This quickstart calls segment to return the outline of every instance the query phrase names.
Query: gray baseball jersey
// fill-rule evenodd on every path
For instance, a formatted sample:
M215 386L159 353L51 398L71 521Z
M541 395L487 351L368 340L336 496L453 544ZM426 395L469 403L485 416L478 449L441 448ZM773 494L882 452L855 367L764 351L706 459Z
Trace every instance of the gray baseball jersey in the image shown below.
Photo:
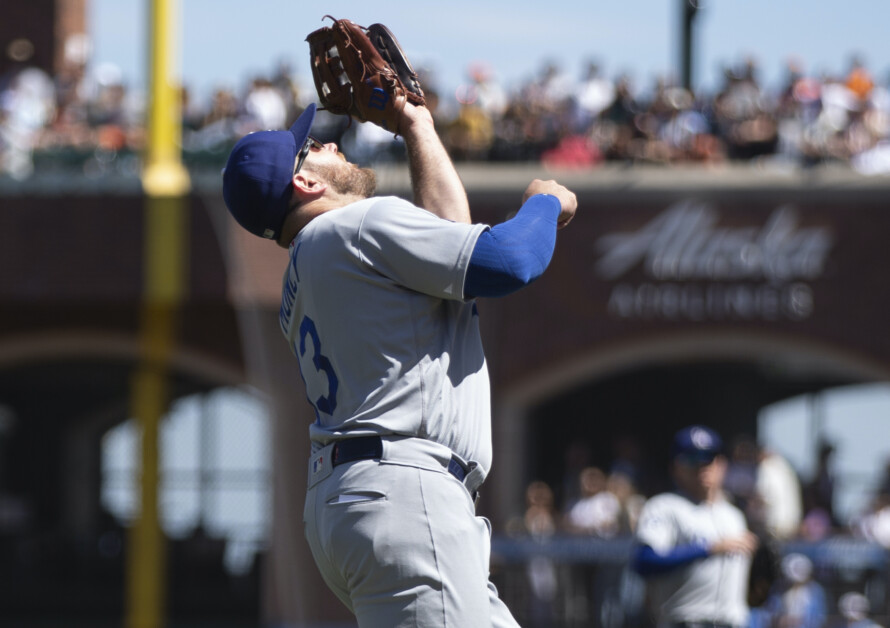
M477 461L487 472L491 463L491 447L489 381L474 302L463 300L464 277L477 239L486 226L449 222L396 197L374 197L322 214L305 226L290 247L290 263L284 275L280 325L299 363L309 399L316 411L316 422L309 428L314 450L343 435L394 434L420 437L444 445L467 461Z
M713 622L741 626L747 624L748 610L746 599L750 559L735 553L709 556L648 580L650 598L662 622ZM657 552L664 553L679 545L700 542L710 544L719 539L743 534L748 529L742 512L723 498L711 503L694 503L681 495L666 493L648 499L641 513L636 533L639 542L650 546Z

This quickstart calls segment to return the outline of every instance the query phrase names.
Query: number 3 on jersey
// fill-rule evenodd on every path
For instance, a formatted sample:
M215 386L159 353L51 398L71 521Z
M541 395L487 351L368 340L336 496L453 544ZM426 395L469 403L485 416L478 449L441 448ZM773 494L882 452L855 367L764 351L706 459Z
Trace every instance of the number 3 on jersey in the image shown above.
M308 370L307 351L307 337L311 342L312 357L311 364L315 371L315 375L304 371L303 375L308 395L317 412L321 412L332 416L337 404L336 398L339 382L329 359L322 354L321 342L314 321L305 315L299 328L299 348L298 355L300 359L301 368ZM326 396L322 391L321 380L326 378L327 386Z

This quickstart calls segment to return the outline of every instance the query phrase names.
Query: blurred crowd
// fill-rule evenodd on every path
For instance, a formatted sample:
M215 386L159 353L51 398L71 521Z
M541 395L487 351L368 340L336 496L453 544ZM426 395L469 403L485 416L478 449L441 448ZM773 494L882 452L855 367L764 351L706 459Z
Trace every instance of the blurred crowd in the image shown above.
M820 564L798 549L809 544L847 538L890 550L890 463L862 511L842 518L836 510L835 446L825 441L819 447L814 471L805 479L786 458L746 435L738 435L729 442L724 492L727 498L744 512L749 528L765 542L777 548L782 558L774 588L763 606L752 611L750 628L826 628L830 626L876 627L875 616L884 614L886 602L882 585L860 581L849 571L840 577L824 564ZM506 534L515 539L532 539L544 543L551 539L582 538L622 541L632 538L638 517L648 497L665 489L666 475L656 476L646 469L642 446L633 437L617 438L610 465L596 465L583 442L570 445L564 457L564 477L558 482L533 481L526 486L526 508L507 523ZM606 564L591 564L569 569L542 555L526 565L530 607L547 609L537 621L530 619L530 625L550 626L556 614L581 616L582 625L612 626L610 619L590 615L611 596L622 609L622 618L615 626L636 625L631 616L635 605L642 605L642 585L628 569L615 569ZM581 593L564 599L565 591L581 588Z
M544 63L535 75L511 89L499 82L495 70L483 62L467 67L466 82L451 93L442 93L434 73L424 72L421 77L443 141L456 161L540 162L551 167L592 168L605 162L663 164L687 163L708 164L754 160L779 167L796 167L837 161L867 173L890 172L890 90L878 81L863 61L854 57L838 73L809 74L799 62L788 62L781 85L769 89L761 79L758 64L749 58L727 68L713 93L694 93L663 77L652 85L636 86L628 75L608 77L597 62L586 62L579 73L553 63ZM117 67L105 64L91 69L84 63L71 62L54 76L26 64L0 78L0 174L22 179L30 175L41 158L68 159L91 174L126 167L144 146L144 94L129 87ZM188 162L218 166L238 138L251 131L286 127L315 96L285 62L263 76L254 77L239 89L219 88L206 99L197 98L188 87L182 89L183 149ZM316 128L323 140L340 142L355 162L403 159L399 140L371 125L349 124L346 118L322 114Z

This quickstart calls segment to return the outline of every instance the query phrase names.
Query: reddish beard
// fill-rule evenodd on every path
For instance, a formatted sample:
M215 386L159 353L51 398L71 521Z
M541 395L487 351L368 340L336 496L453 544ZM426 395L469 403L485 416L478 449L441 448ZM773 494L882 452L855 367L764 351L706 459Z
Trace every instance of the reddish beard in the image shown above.
M365 198L372 197L376 190L376 172L369 168L361 168L344 160L341 164L317 166L314 169L325 178L332 189L339 194L346 195L353 195Z

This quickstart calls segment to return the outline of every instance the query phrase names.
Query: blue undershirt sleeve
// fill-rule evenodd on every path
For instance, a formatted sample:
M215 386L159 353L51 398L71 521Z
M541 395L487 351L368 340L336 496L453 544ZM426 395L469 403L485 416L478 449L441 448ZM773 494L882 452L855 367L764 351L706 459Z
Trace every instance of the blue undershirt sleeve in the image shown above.
M633 569L642 576L651 576L665 573L706 557L709 555L708 547L702 543L692 543L678 546L663 554L657 552L648 545L641 545L637 547L633 559Z
M554 195L540 194L530 197L514 217L483 232L477 241L470 260L464 284L464 298L505 296L529 284L542 275L549 264L555 247L557 222L562 206Z

